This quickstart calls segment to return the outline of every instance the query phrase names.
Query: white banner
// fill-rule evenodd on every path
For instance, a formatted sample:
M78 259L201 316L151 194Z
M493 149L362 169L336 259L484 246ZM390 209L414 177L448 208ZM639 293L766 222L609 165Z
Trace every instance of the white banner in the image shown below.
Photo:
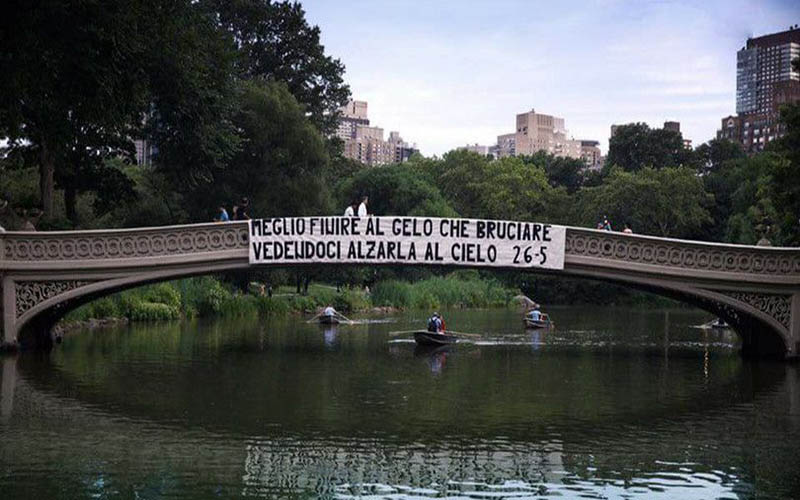
M356 264L420 264L564 269L566 227L531 222L415 217L352 217L322 216L311 217L256 219L250 221L249 263L254 264L351 263Z

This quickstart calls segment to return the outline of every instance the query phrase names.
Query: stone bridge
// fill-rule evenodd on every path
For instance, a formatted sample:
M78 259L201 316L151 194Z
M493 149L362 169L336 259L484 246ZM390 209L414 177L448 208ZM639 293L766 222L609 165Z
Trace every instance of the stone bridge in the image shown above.
M0 232L0 270L2 338L6 348L50 338L50 328L67 312L93 299L142 284L248 267L248 225L244 221L134 229L58 232ZM670 239L567 227L564 270L543 272L608 281L642 289L687 302L717 315L729 322L741 337L743 355L792 359L800 355L800 248L779 248L733 245Z

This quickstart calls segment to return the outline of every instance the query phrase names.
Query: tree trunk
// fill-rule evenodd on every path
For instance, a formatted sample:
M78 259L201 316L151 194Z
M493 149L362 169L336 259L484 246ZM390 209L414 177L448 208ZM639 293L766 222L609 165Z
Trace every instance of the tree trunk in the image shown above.
M55 167L52 155L46 145L42 145L40 168L40 192L43 215L44 219L52 217L53 213L54 183L54 173Z
M77 225L76 208L76 201L77 193L75 187L72 185L67 185L64 189L64 196L66 217L72 222L73 226Z

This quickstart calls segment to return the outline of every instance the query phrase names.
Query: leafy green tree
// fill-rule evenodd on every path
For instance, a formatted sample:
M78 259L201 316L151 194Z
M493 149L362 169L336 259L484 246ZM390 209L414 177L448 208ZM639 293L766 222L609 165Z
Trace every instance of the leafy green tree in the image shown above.
M530 163L543 167L547 175L549 184L554 187L564 187L571 194L577 191L583 185L585 164L582 160L573 158L562 157L558 157L543 151L539 151L533 155L520 157L526 163Z
M619 126L609 143L609 150L605 164L605 172L608 173L612 167L617 166L626 171L637 171L647 167L659 169L666 167L692 166L696 164L693 152L684 146L682 136L679 132L663 129L651 129L646 123L634 123Z
M105 151L128 142L144 120L159 149L159 162L174 180L195 181L231 153L236 140L225 114L230 73L230 48L218 34L212 20L192 1L137 0L131 1L77 2L66 0L35 2L13 0L4 7L0 22L0 45L3 49L0 65L0 130L8 137L11 148L35 151L39 170L40 200L46 216L54 216L54 184L59 177L69 189L78 189L73 181L83 175L73 161L76 155L103 156Z
M359 200L361 196L369 196L369 212L380 215L456 217L457 214L444 198L431 178L421 173L415 165L399 164L387 166L362 169L352 177L343 181L337 188L341 211L352 201Z
M559 213L556 207L562 206L560 200L567 194L562 190L554 189L548 182L547 175L542 167L531 163L526 163L521 159L512 157L491 161L480 155L465 151L451 151L445 155L443 162L445 169L438 182L445 197L456 210L464 217L521 220L554 221L559 220Z
M214 173L211 182L201 185L187 197L187 206L194 218L210 219L218 206L237 204L242 197L249 197L251 204L250 217L269 216L293 216L328 213L332 210L332 192L328 169L329 159L322 135L306 116L304 108L298 103L283 83L256 81L241 81L238 96L238 110L232 120L241 137L241 145L224 169Z
M780 234L779 243L786 245L800 246L800 240L800 103L783 105L781 112L781 121L785 128L785 135L773 145L774 150L780 153L786 160L777 164L773 173L774 189L774 200L776 209L779 213L777 223ZM794 67L800 72L800 58L793 60Z
M745 153L739 144L726 139L713 139L696 148L695 152L698 164L705 173L716 171L723 167L727 162L740 159L745 157Z
M289 90L310 114L313 123L326 135L335 132L339 109L350 98L350 89L343 81L344 66L339 60L326 55L320 40L320 31L318 27L309 25L302 7L298 2L262 0L202 0L201 5L215 13L221 30L228 34L237 50L236 64L239 75L243 78L264 78L285 82Z
M691 238L698 234L704 225L712 223L708 208L713 202L713 196L705 191L702 180L688 167L658 169L646 168L636 172L627 172L619 168L612 169L602 185L580 191L579 218L583 224L592 226L606 215L618 231L627 222L635 232L667 237Z

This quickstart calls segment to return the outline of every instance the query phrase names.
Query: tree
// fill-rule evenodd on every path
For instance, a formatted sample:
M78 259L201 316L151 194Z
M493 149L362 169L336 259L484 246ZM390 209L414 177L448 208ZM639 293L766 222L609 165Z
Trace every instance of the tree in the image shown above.
M350 89L343 81L344 66L339 60L326 55L320 40L320 28L308 24L302 7L298 2L261 0L206 0L201 3L216 15L220 29L228 35L237 49L236 64L239 76L246 79L258 77L285 82L289 90L304 107L314 124L327 136L335 131L340 107L346 104L350 96Z
M543 167L547 174L550 185L554 187L564 187L571 194L577 191L582 186L584 178L583 172L586 166L582 160L573 158L562 157L558 157L543 151L539 151L533 155L520 157L526 163L530 163Z
M520 220L554 221L559 218L559 211L555 208L563 206L559 201L567 193L550 187L544 168L531 163L525 163L522 159L512 157L491 161L480 155L462 150L448 152L443 159L444 170L438 181L440 188L448 201L461 215L466 217Z
M39 170L41 203L46 216L53 216L55 182L58 177L72 190L79 169L73 164L76 156L102 157L110 148L130 147L130 139L146 117L148 131L158 144L160 164L177 180L196 181L232 152L236 139L225 114L230 76L230 52L208 16L191 0L172 1L152 0L85 2L58 0L31 2L13 0L4 9L0 31L0 44L3 48L0 66L0 128L8 137L12 148L35 150Z
M626 171L637 171L649 166L657 169L668 167L688 166L696 164L692 151L684 147L682 136L679 132L663 129L650 129L646 123L633 123L617 127L609 143L609 149L604 168L607 174L614 165L620 167Z
M343 209L347 204L365 195L369 196L369 206L372 213L380 215L457 217L457 214L444 198L430 177L420 173L416 166L407 164L400 164L387 166L362 169L352 177L341 182L337 189L340 207Z
M605 215L617 228L627 222L636 232L674 238L691 238L697 235L705 224L712 223L708 208L713 202L713 196L705 191L702 180L689 167L655 169L645 168L636 172L627 172L618 167L611 170L602 186L583 189L580 193L579 216L583 224L592 226Z
M31 148L38 155L41 203L46 216L53 216L54 173L65 160L67 149L75 131L91 125L103 130L109 135L118 135L127 131L128 124L137 119L143 100L138 72L127 71L126 64L142 56L142 38L132 27L141 5L126 6L127 2L92 3L51 0L46 2L13 1L5 6L0 37L3 54L0 60L0 127L6 132L13 148Z
M704 173L717 171L730 161L737 160L745 157L745 153L739 144L726 139L713 139L695 149L698 164Z
M800 246L800 103L782 105L780 119L785 129L785 133L783 137L774 143L772 149L780 154L786 161L778 163L773 173L775 206L780 215L777 222L780 232L780 244ZM793 60L794 68L800 72L800 58Z
M237 94L237 110L232 120L241 137L241 144L224 169L214 173L211 182L200 185L185 198L193 218L209 220L217 206L235 204L244 196L251 199L251 216L293 216L328 213L332 210L332 194L328 156L323 137L306 115L304 109L289 92L285 84L265 81L241 81Z

